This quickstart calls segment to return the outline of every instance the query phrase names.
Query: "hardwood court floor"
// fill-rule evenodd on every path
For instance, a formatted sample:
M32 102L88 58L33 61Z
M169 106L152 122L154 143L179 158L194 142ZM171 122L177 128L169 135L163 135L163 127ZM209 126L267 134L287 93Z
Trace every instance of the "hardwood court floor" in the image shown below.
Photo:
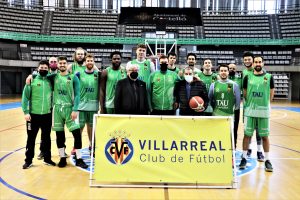
M75 167L68 162L68 166L63 169L47 166L40 161L34 158L33 162L34 166L27 170L23 170L25 147L26 140L25 123L22 112L20 108L5 110L0 111L0 192L0 199L32 199L36 198L45 199L300 199L300 112L295 112L281 108L288 107L300 108L298 103L292 104L288 102L273 102L272 106L280 107L272 110L271 119L271 151L270 155L274 169L274 173L268 173L264 171L264 163L259 163L258 168L254 169L251 173L238 177L238 189L166 189L144 188L89 188L89 174ZM52 134L52 158L55 162L59 161L58 153L56 147L54 131ZM67 131L67 154L71 149L73 141L71 134ZM241 150L243 124L240 122L238 144L238 149ZM16 98L14 99L1 99L0 104L19 101L21 99ZM84 147L87 147L87 135L84 131L83 139ZM36 155L40 152L38 143L36 146ZM40 141L38 135L37 143ZM256 156L256 149L253 156Z

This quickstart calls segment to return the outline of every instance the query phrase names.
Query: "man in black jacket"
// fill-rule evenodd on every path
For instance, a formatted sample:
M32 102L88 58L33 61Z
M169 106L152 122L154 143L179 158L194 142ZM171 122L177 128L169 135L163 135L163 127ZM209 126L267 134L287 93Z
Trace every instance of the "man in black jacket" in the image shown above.
M204 101L204 107L206 110L208 103L208 96L205 84L197 77L194 76L193 69L187 66L184 70L184 80L182 80L176 84L174 92L174 95L176 99L175 102L175 107L179 107L179 114L181 115L202 116L204 110L191 109L189 105L189 102L192 97L196 96L200 96Z
M127 69L127 78L118 81L116 86L115 99L114 101L115 111L116 114L130 114L143 115L147 115L149 111L148 99L147 98L146 83L143 81L137 79L138 77L138 66L136 65L128 65L126 71Z

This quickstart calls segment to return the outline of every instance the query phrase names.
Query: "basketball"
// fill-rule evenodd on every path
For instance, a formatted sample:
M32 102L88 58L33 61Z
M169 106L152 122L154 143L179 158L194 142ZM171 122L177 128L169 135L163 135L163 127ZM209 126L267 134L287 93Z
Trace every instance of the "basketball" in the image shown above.
M204 111L204 101L201 97L197 96L195 96L191 98L189 102L189 104L190 108L196 110L200 111Z

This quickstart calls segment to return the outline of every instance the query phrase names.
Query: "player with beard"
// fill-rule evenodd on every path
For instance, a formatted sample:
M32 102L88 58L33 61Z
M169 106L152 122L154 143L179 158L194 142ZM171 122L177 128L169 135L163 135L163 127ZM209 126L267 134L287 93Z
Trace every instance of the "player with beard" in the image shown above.
M104 114L113 114L115 113L114 106L114 102L116 85L118 81L127 77L126 71L124 67L121 66L121 61L122 57L120 52L118 51L113 51L110 56L112 64L112 66L107 68L106 69L102 71L101 75L100 86L100 98L101 113Z
M65 153L65 138L64 127L66 123L66 125L70 132L72 132L74 139L74 144L76 155L76 165L82 168L86 168L88 167L83 160L81 154L82 142L79 123L78 120L78 108L80 97L80 83L77 77L73 75L68 73L67 68L67 58L63 56L59 56L58 61L59 73L55 74L51 74L49 78L53 77L54 81L54 96L53 100L54 104L53 109L53 124L52 128L56 133L57 141L57 145L59 152L61 158L58 164L59 167L64 167L67 165Z
M99 108L98 88L100 77L100 72L94 70L94 57L93 55L88 53L86 56L85 62L86 68L84 73L78 73L76 74L78 77L80 81L80 100L78 108L79 112L79 119L81 131L81 134L86 123L87 126L87 131L90 144L90 148L89 148L91 151L92 141L92 135L93 119L93 115L96 114Z
M203 72L199 71L198 74L198 76L204 83L206 85L207 93L209 93L210 85L218 79L218 78L217 74L213 73L212 70L212 63L210 59L204 59L203 64ZM204 111L204 115L207 116L212 116L213 109L210 103L209 103L206 110Z
M254 71L252 75L245 76L243 81L244 97L247 102L247 106L244 113L245 117L244 121L245 123L244 130L243 149L243 153L241 162L239 166L240 169L245 169L247 164L247 152L249 144L249 141L255 129L257 128L260 136L262 137L263 142L263 146L266 160L265 163L265 170L268 172L272 172L273 168L271 163L269 159L269 151L270 145L269 141L270 125L270 101L273 100L274 94L274 81L272 75L263 71L264 64L264 60L261 56L254 57L253 67L254 65Z
M253 71L254 71L252 64L253 66L254 55L250 52L245 52L243 55L243 62L246 68L242 72L242 85L243 83L244 77L253 75ZM259 134L258 131L258 129L256 129L256 133L257 149L257 157L258 161L263 162L264 160L264 156L262 152L263 145L262 144L262 139ZM251 139L249 141L249 148L247 154L248 157L251 157L252 150L250 146L251 146L251 144L252 136ZM244 99L243 108L243 115L244 115L246 107L247 107L247 101L248 100Z
M192 53L188 53L186 59L188 66L192 69L195 74L199 74L197 73L201 72L200 69L196 68L195 65L197 61L197 57L196 54Z
M153 62L152 62L148 59L146 59L146 54L147 46L144 44L139 44L138 43L136 52L137 58L133 60L128 62L126 68L128 68L132 65L138 65L139 67L139 74L138 79L144 81L148 85L150 74L155 71L155 66Z
M68 66L68 71L71 73L75 74L77 72L83 73L85 69L84 63L85 61L85 57L87 53L83 48L79 47L75 50L75 51L73 55L73 60L74 62Z

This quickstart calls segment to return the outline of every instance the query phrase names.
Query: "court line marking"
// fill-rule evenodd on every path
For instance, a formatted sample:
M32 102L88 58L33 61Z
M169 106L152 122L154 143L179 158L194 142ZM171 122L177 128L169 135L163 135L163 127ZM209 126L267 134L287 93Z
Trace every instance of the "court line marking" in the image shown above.
M15 191L16 192L32 198L41 200L45 200L44 198L36 196L21 190L13 186L8 183L1 177L0 178L0 182L5 186ZM22 148L17 149L11 152L0 158L0 165L2 161L6 158L12 154L21 150L25 148L26 147L22 147Z
M8 128L0 130L0 132L6 131L11 129L19 127L24 125L26 124L22 124Z

